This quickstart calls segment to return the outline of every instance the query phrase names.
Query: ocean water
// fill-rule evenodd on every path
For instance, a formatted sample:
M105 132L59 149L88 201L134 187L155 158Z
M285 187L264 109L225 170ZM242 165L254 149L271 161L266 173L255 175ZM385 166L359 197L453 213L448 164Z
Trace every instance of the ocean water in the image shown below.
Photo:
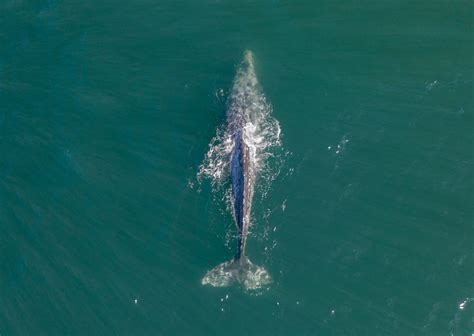
M5 0L0 2L0 335L471 335L474 331L474 232L473 7L471 1L189 1L113 1ZM231 86L245 50L254 51L255 71L274 118L281 125L281 160L267 162L275 178L256 180L269 187L257 189L247 250L254 262L265 267L274 279L269 287L255 291L236 286L217 288L200 284L205 272L234 255L235 247L233 220L222 191L213 187L212 180L197 177L216 131L224 124Z

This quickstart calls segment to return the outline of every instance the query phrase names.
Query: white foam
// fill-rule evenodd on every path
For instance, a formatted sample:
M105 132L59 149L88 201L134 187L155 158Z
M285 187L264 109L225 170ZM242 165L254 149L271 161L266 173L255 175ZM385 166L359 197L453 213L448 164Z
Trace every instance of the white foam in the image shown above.
M244 60L238 69L228 99L226 121L216 130L216 134L211 141L204 159L199 168L197 179L200 184L204 177L209 179L214 189L222 191L222 187L228 188L229 173L231 157L234 146L234 134L238 129L243 128L243 140L247 144L252 159L254 177L259 177L259 187L264 197L270 186L270 182L274 180L278 174L283 160L283 155L278 152L281 147L281 131L279 123L272 115L272 109L261 89L255 72L254 57L251 51L247 51L244 56ZM242 115L246 116L246 125L241 125ZM225 198L229 203L230 199L224 190ZM270 158L274 159L271 166L269 162Z

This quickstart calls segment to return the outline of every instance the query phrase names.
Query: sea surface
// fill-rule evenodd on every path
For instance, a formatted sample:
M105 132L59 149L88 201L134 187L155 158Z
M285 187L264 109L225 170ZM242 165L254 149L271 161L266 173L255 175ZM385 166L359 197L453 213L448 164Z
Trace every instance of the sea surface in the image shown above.
M0 335L471 335L474 331L474 206L473 3L469 1L356 1L100 0L1 0L0 5ZM225 199L210 179L198 177L215 134L225 123L231 85L245 50L253 51L256 75L272 115L281 128L280 160L266 163L275 172L255 194L247 255L271 274L273 281L268 287L253 291L239 286L217 288L200 283L208 270L235 255L235 227Z

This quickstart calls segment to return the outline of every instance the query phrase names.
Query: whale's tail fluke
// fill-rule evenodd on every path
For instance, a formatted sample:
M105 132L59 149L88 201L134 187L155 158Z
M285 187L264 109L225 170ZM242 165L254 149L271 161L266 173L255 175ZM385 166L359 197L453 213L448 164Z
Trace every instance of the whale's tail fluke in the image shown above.
M241 258L236 258L223 263L208 271L202 280L202 285L210 285L216 287L226 287L234 284L239 283L247 289L259 289L271 283L271 278L269 274L265 269L254 264L246 257L242 256Z

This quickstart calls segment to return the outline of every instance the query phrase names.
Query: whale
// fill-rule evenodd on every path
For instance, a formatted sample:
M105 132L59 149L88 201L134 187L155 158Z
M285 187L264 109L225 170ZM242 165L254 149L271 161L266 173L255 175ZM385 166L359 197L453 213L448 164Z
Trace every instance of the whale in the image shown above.
M257 158L256 151L250 140L250 134L255 124L255 119L259 117L259 101L261 97L255 72L254 57L252 51L246 51L242 62L235 77L233 86L229 96L226 125L232 144L232 151L230 156L229 171L230 187L231 191L230 198L233 217L238 231L236 252L232 259L217 266L206 273L202 280L202 284L223 287L238 283L242 284L246 289L257 289L272 282L269 273L262 267L256 265L250 261L246 254L246 244L251 224L251 212L257 174Z

